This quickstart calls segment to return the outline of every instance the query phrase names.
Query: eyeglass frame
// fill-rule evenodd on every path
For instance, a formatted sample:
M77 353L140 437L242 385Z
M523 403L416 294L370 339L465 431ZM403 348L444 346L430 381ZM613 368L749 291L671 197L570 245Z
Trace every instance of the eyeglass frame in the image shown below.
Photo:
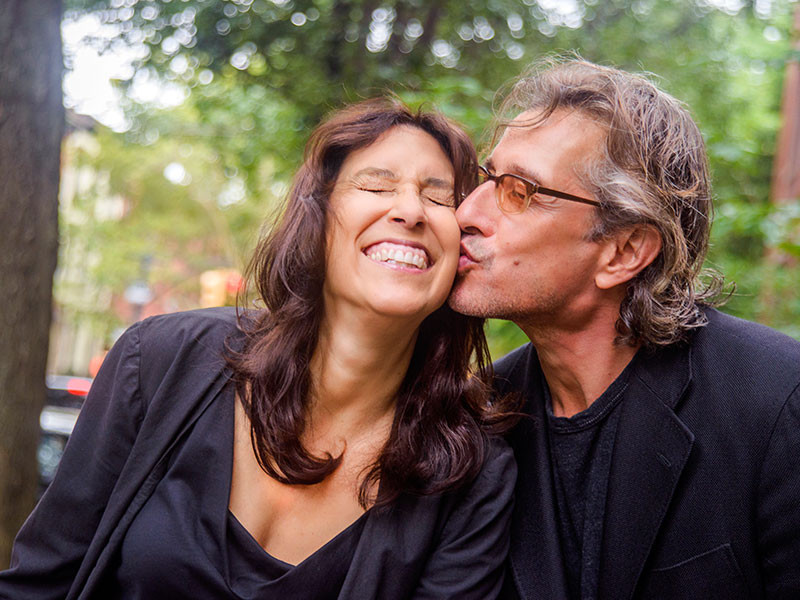
M509 173L493 174L483 165L479 165L478 170L487 178L483 183L490 181L495 185L495 198L499 208L508 214L521 214L530 207L533 197L538 193L566 200L585 204L597 207L601 206L600 202L549 188L544 187L519 175ZM502 208L501 203L501 182L504 177L510 177L523 182L526 186L526 190L527 194L524 207L518 212L509 213Z

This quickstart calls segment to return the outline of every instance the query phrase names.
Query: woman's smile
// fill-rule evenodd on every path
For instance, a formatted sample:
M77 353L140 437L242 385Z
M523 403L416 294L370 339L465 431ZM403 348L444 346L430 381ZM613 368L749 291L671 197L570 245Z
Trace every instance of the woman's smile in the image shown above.
M429 269L429 256L427 250L419 244L412 242L403 242L383 241L369 246L362 251L370 259L376 262L384 264L391 267L414 271L423 271Z

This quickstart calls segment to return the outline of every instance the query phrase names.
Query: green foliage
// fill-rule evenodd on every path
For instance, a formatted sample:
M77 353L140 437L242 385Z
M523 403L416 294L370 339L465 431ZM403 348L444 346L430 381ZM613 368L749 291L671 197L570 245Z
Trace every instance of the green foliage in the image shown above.
M512 322L492 319L487 321L486 331L491 355L494 358L500 357L506 354L512 350L528 342L528 337L516 326Z
M392 90L410 104L435 106L459 122L478 140L491 120L494 91L542 54L575 50L592 61L655 74L662 87L686 103L702 128L708 147L718 208L709 263L739 283L727 310L749 318L758 318L798 336L799 299L790 279L797 276L796 261L774 274L762 266L768 245L798 256L798 202L776 211L768 200L785 60L790 56L791 0L742 4L741 9L715 9L733 4L698 0L578 0L573 4L523 0L385 0L69 0L67 18L99 10L103 22L118 28L118 41L148 48L136 70L186 88L191 93L181 108L165 112L130 103L126 111L132 126L125 134L100 133L103 151L95 165L111 174L111 188L132 203L122 230L112 221L97 227L97 243L105 255L97 270L98 282L118 288L136 272L138 256L157 247L156 265L180 255L191 241L203 243L185 257L193 267L240 265L264 215L287 188L309 131L327 112L346 103ZM525 339L513 326L493 322L489 328L493 349L499 354ZM180 161L192 178L187 186L168 184L162 174L166 164ZM229 204L219 201L232 181L245 184L244 197ZM119 85L135 88L136 77ZM775 298L761 298L766 287Z

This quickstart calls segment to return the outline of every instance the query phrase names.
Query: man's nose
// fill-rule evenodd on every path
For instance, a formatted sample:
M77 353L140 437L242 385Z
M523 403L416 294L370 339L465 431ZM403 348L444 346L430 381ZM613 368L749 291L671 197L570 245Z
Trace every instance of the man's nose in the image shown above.
M466 233L479 234L488 237L494 233L497 208L494 198L495 190L493 181L486 181L478 186L465 198L456 211L456 219L462 231Z

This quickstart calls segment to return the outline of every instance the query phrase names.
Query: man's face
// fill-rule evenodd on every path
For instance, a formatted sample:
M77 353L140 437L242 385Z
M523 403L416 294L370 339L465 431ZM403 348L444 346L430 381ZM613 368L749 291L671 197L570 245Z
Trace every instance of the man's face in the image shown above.
M594 280L603 246L587 239L594 223L594 206L537 194L527 210L520 214L510 215L501 212L495 199L495 184L489 180L475 189L458 208L456 215L462 231L462 253L455 285L448 302L453 309L464 314L512 320L525 329L527 325L549 325L579 328L596 306ZM603 138L601 128L576 112L557 111L540 126L510 126L486 162L489 171L494 174L509 173L522 176L543 186L591 199L592 195L578 180L577 171L600 151ZM524 113L514 121L522 124L536 114Z

